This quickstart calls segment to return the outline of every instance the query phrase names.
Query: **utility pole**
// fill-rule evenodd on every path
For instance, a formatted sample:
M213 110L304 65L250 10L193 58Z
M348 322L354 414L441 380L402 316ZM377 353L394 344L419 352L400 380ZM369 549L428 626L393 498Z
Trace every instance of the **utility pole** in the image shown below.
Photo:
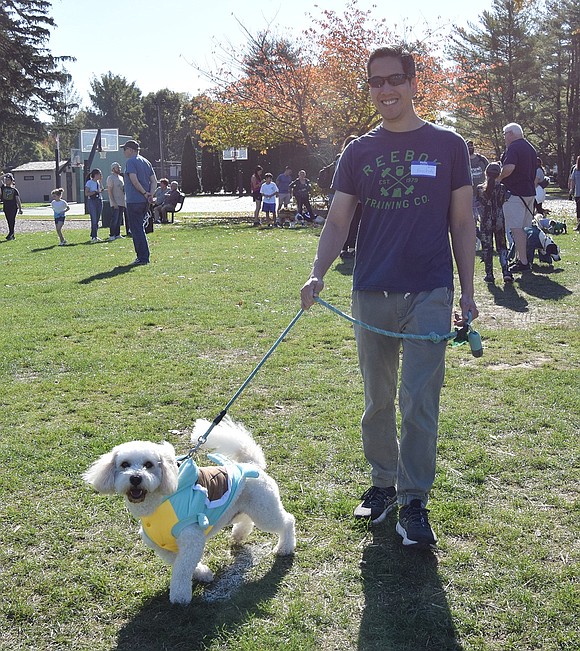
M85 183L88 179L91 168L96 152L102 152L101 133L101 128L98 128L96 134L88 159L84 161L84 175L82 185L84 194L84 187ZM88 214L88 198L84 195L85 214Z
M157 98L156 103L158 123L158 131L159 147L160 157L161 173L161 177L165 177L165 163L163 150L162 129L161 116L161 112L159 102L159 98Z
M61 184L60 169L60 142L59 135L57 132L55 135L55 182L55 187L59 188Z

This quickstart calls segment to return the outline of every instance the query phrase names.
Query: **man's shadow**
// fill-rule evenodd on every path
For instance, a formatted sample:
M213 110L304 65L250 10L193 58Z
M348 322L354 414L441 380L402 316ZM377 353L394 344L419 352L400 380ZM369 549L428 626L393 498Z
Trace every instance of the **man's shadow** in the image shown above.
M116 650L121 651L160 651L164 649L186 649L192 651L208 649L212 644L212 640L236 631L255 615L262 611L264 603L274 598L284 577L291 569L293 562L293 557L276 557L271 567L264 576L255 580L242 583L235 591L222 598L219 594L210 596L211 586L206 587L201 596L196 595L188 606L171 605L167 591L145 603L139 612L120 630ZM242 566L247 560L242 557L252 553L244 546L238 553L237 563L241 561ZM220 575L215 580L219 585ZM204 598L207 593L210 598Z
M358 643L358 651L373 651L413 649L428 649L434 651L459 651L463 648L457 635L441 579L438 572L438 559L434 552L404 548L395 530L396 514L391 514L383 524L372 529L372 541L364 550L361 563L365 602L360 628Z
M131 271L137 267L133 264L126 265L119 265L108 271L105 271L83 279L78 282L84 285L89 284L96 281L109 279L123 274Z

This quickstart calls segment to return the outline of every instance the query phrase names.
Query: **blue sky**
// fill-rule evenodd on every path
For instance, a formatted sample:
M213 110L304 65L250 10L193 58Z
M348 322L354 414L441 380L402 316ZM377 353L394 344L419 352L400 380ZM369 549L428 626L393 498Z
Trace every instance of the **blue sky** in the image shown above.
M274 25L279 33L293 36L311 23L308 14L319 15L322 8L330 8L339 13L347 6L349 0L328 0L315 3L310 0L288 0L284 2L246 3L235 0L216 0L202 3L189 0L172 0L166 4L151 0L100 0L96 3L80 3L76 0L52 0L52 15L57 25L51 36L49 47L54 55L70 55L77 58L76 62L67 65L77 90L87 105L91 78L111 71L135 83L144 94L164 88L194 94L208 88L208 81L197 73L189 61L208 69L214 65L213 52L223 44L242 45L246 40L237 19L254 34L269 24ZM372 9L375 18L388 17L398 33L402 33L403 26L421 35L427 23L430 27L439 26L444 30L455 24L476 23L482 12L491 6L490 0L414 0L403 10L404 3L390 0L358 1L359 9ZM124 34L124 30L131 31L132 37Z

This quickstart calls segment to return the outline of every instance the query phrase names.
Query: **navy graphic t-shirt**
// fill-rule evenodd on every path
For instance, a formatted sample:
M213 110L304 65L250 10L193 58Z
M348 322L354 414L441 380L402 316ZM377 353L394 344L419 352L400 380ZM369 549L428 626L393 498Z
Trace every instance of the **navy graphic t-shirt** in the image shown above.
M369 291L415 292L428 291L441 287L453 288L453 267L449 234L449 211L452 191L472 184L469 156L465 142L459 135L447 129L426 122L420 129L408 132L390 132L380 126L349 144L341 156L333 182L333 189L358 197L362 207L362 216L358 234L356 259L353 277L353 289Z
M508 147L504 153L501 160L503 165L514 164L515 168L511 174L503 179L503 183L513 195L528 197L535 196L535 179L537 167L537 153L533 146L525 139L520 138L513 141Z

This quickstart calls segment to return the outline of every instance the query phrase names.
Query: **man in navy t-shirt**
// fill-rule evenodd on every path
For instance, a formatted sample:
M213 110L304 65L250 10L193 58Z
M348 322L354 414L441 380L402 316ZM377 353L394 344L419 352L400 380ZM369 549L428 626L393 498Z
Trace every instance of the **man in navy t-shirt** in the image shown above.
M150 254L144 224L149 205L153 199L153 194L157 187L157 179L150 162L139 154L140 144L134 140L129 140L122 146L126 158L125 175L125 187L127 219L137 257L133 264L139 265L148 264L150 260Z
M419 119L412 102L418 88L413 57L399 48L381 48L371 53L367 66L371 99L382 120L381 125L349 144L340 157L333 183L334 197L320 240L311 275L301 290L302 308L308 310L324 287L323 277L339 254L358 202L362 208L353 275L352 311L356 319L386 331L409 334L448 333L451 327L453 299L453 257L456 263L461 287L461 317L455 317L458 324L479 314L474 299L475 224L472 215L472 182L466 142L456 133ZM425 508L434 479L440 395L445 369L445 343L404 339L399 398L401 417L400 444L398 439L395 407L401 340L354 327L365 394L362 434L364 453L371 466L372 485L364 494L353 515L378 523L399 503L400 508L397 529L405 545L428 547L436 542Z
M503 128L506 145L506 149L501 159L503 167L497 182L502 182L511 194L503 206L506 230L511 230L519 261L510 267L511 273L531 270L531 264L527 257L527 235L524 229L532 227L533 211L535 195L535 181L537 166L537 153L533 146L524 138L521 126L515 123L510 123Z

